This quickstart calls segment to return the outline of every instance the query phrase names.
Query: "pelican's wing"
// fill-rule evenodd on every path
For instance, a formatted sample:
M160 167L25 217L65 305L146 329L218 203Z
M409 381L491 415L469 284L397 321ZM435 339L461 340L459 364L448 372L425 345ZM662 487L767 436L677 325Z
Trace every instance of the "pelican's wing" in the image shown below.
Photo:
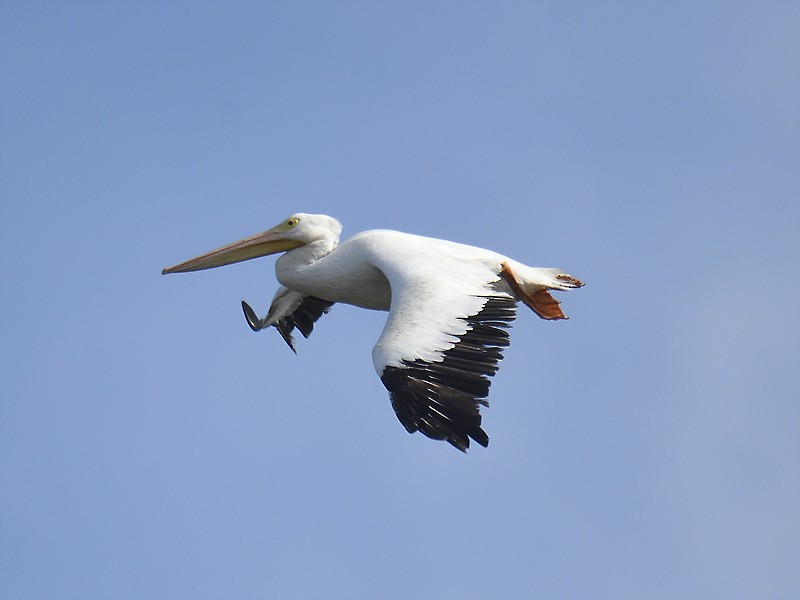
M391 244L393 252L380 252L374 260L389 281L392 292L391 309L385 328L373 351L374 364L384 386L389 390L393 409L408 432L420 431L429 438L445 440L463 452L468 448L471 439L483 446L488 445L488 437L481 427L480 405L486 406L491 377L497 371L503 348L509 345L508 328L515 317L516 301L499 275L502 261L493 253L466 246L404 235L402 244Z
M321 316L329 311L334 302L303 294L280 286L273 300L267 315L262 319L257 317L256 313L246 302L242 301L243 310L248 324L253 331L258 331L269 326L274 326L292 351L296 352L292 333L296 328L307 339L311 333L315 323Z

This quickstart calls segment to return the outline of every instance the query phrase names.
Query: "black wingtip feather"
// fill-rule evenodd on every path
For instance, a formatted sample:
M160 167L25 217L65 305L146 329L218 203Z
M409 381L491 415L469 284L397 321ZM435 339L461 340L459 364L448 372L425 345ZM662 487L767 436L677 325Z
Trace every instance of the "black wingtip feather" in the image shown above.
M313 330L315 322L324 314L328 313L334 302L325 300L312 296L305 296L298 307L289 315L278 320L273 326L277 328L281 336L293 352L296 352L292 333L295 328L307 339Z
M325 300L312 296L306 296L301 301L297 308L291 313L271 324L278 330L281 337L293 352L297 354L292 333L296 327L306 339L311 334L315 322L333 306L333 302ZM242 300L242 307L248 325L253 331L258 332L265 328L266 319L260 319L250 305Z
M255 333L263 329L263 325L261 321L255 312L252 308L246 301L242 301L241 305L248 325Z
M471 440L484 447L488 446L489 437L481 427L480 406L488 406L489 377L495 374L502 356L502 348L509 345L509 336L506 329L514 319L516 304L513 298L502 296L488 297L483 309L478 314L464 319L470 328L454 347L443 352L443 360L439 362L407 361L400 367L385 367L380 379L390 393L392 405L399 420L409 433L419 431L429 438L446 441L456 448L464 452L469 448Z

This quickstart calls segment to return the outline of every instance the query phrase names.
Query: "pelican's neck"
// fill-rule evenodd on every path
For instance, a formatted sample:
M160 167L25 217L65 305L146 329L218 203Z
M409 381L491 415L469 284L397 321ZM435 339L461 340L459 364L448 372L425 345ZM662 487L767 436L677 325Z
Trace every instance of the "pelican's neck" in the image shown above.
M292 289L296 289L298 277L302 279L308 276L305 272L308 268L332 252L337 245L339 241L338 236L323 238L288 251L278 258L275 265L277 279L283 285Z

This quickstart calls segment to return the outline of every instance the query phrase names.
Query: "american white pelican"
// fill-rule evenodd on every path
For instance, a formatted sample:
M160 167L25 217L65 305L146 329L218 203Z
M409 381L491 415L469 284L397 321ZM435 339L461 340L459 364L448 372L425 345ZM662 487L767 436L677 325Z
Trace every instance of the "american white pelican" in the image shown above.
M308 337L315 322L337 302L389 312L386 325L372 353L375 369L389 392L395 414L409 433L419 431L433 439L445 440L465 452L471 439L485 447L489 438L481 428L480 405L488 406L489 377L496 373L502 349L510 344L507 329L515 317L516 303L520 300L544 320L566 319L550 290L567 290L583 286L582 282L554 268L532 268L492 251L452 242L385 230L365 231L340 244L341 223L330 216L297 213L273 228L163 270L163 274L203 270L284 251L274 267L280 286L265 317L260 319L246 302L241 302L247 322L254 332L273 325L293 351L293 329Z

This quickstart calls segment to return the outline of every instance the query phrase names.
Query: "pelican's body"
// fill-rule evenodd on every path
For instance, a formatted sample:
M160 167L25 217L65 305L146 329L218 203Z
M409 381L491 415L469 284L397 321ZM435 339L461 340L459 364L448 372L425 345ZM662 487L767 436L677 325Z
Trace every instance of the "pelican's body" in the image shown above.
M327 252L318 256L316 249L305 247L284 254L276 262L275 269L278 282L288 289L305 294L373 310L390 310L391 292L388 281L376 264L376 250L380 251L380 240L384 240L384 246L388 250L392 232L370 231L361 233L337 245ZM301 253L305 248L309 248L308 254Z
M307 338L315 321L337 301L369 309L389 311L388 321L372 353L377 373L389 391L396 414L409 433L419 430L432 439L444 439L463 451L472 439L486 447L489 438L481 428L480 404L486 405L490 376L496 372L502 348L508 345L507 328L515 316L516 303L521 300L541 317L552 320L566 318L547 290L569 290L583 283L555 269L531 268L495 252L457 243L386 230L365 231L340 244L341 223L329 216L298 213L270 230L164 270L168 273L206 269L285 250L276 263L276 276L281 285L265 318L259 319L249 305L242 303L249 326L256 331L274 325L294 351L291 333L296 327Z

